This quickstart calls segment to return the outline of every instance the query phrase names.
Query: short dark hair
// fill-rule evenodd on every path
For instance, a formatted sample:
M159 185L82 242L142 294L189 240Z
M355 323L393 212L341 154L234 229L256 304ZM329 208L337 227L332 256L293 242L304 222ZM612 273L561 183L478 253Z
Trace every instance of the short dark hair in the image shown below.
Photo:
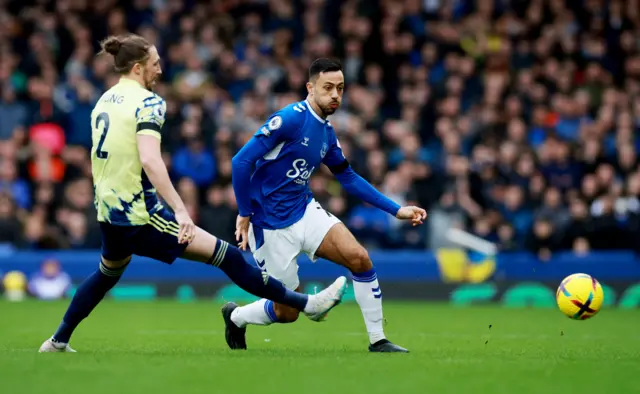
M309 80L315 80L320 73L338 71L342 71L342 66L339 61L326 58L319 58L314 61L311 65L309 69Z
M144 37L132 34L124 36L110 36L101 42L101 46L102 50L99 54L108 53L114 57L114 65L115 71L121 74L126 74L130 72L133 66L137 63L144 63L149 57L149 50L152 46Z

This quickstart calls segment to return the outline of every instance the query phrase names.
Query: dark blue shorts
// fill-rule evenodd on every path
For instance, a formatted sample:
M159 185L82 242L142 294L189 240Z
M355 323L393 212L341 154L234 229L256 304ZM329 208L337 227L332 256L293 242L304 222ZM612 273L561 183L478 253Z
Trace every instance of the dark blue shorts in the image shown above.
M178 237L179 227L172 212L164 208L152 215L149 224L137 226L119 226L104 222L100 222L102 237L102 255L105 259L115 261L124 259L131 255L146 256L170 264L183 254L188 244L179 244Z

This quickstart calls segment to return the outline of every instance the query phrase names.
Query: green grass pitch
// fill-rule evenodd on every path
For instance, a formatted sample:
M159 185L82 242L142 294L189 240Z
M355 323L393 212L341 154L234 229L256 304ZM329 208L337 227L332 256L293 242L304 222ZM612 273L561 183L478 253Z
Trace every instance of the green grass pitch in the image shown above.
M105 302L77 330L72 343L78 354L37 354L38 345L54 330L66 307L66 302L48 303L31 301L17 304L0 302L0 391L7 394L170 393L298 393L302 394L355 393L496 393L500 394L551 393L640 393L640 315L638 311L606 309L590 321L571 321L553 309L514 309L499 307L456 307L434 304L385 302L387 336L411 350L410 354L371 354L366 351L367 339L359 310L355 304L342 305L333 311L325 323L313 323L302 318L295 324L248 328L248 351L232 352L226 348L218 305L212 302L180 303L167 301L143 303Z

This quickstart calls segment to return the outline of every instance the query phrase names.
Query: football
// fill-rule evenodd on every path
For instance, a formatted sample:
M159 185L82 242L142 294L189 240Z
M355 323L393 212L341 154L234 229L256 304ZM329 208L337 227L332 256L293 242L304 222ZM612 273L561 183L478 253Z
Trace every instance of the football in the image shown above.
M563 280L558 288L556 295L557 304L561 312L572 319L579 320L584 320L595 316L599 311L603 303L604 296L602 287L598 281L590 275L582 273L577 273L567 277Z

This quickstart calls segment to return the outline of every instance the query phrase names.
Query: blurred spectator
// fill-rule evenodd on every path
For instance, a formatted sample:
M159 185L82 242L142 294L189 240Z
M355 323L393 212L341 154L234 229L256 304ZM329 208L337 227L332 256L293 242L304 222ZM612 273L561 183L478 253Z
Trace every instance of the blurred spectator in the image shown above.
M14 162L5 159L0 162L0 192L6 192L10 194L15 201L18 207L24 209L29 209L31 206L31 194L28 183L24 180L18 178L18 171Z
M196 138L192 138L187 141L187 146L177 151L172 160L174 173L178 178L187 177L193 180L198 187L205 187L211 184L215 179L216 170L215 160L213 154L205 150L205 146L202 141Z
M227 241L231 241L235 240L235 226L236 214L231 208L228 202L225 189L219 186L212 186L207 193L207 204L202 210L200 214L200 218L203 225L203 229Z
M382 244L385 240L387 231L390 231L390 223L392 219L385 213L368 204L364 203L355 207L348 218L347 223L352 230L355 236L365 245L376 244Z
M40 271L32 276L29 280L28 289L30 294L42 300L54 300L63 298L71 287L72 283L69 275L62 271L60 265L56 260L48 259L42 263Z
M552 223L545 219L539 219L534 222L533 230L527 241L527 249L536 254L540 260L545 261L549 260L552 256L552 253L558 250L560 246L557 237L557 233L554 235L554 228Z
M464 226L465 220L464 210L457 204L455 193L448 191L441 196L438 204L430 211L427 223L429 237L428 235L427 247L433 250L444 248L451 247L454 245L446 238L446 233L443 229L453 228L451 227L459 228Z
M532 221L532 215L530 210L526 208L524 194L521 188L514 185L506 188L504 195L504 202L500 208L501 213L505 220L513 225L517 237L521 238L526 236L531 227Z
M12 244L16 246L20 245L22 241L22 227L17 215L17 210L13 200L7 193L2 193L0 196L0 244Z
M2 283L4 288L4 297L9 301L15 302L22 301L26 298L27 292L27 279L23 272L17 271L11 271L6 273L2 279Z
M22 130L27 123L28 117L27 109L25 104L17 99L15 90L9 85L6 85L2 90L2 100L0 103L0 119L3 119L0 123L0 140L6 140L14 138L14 136Z
M69 210L60 215L62 227L68 241L68 246L73 249L99 249L101 245L101 239L96 226L89 226L87 217L81 212L73 210Z
M546 220L550 222L556 231L563 233L569 221L569 214L563 204L561 193L557 188L551 187L545 190L542 205L537 210L535 214L535 220Z
M518 244L515 239L515 232L512 226L508 223L504 223L499 225L497 232L499 250L504 251L515 251L519 249Z
M96 101L99 96L96 94L95 89L89 81L79 81L75 90L70 93L76 96L69 113L69 125L66 134L66 142L70 145L78 145L90 149L91 147L91 112Z
M163 157L194 219L204 228L232 240L236 206L229 188L232 156L272 111L305 97L306 68L319 55L341 58L347 83L343 106L332 118L344 151L355 169L398 202L416 202L431 212L426 229L412 229L346 195L325 169L316 169L310 182L318 201L362 236L369 247L446 247L443 229L456 225L498 242L503 250L529 249L544 257L561 247L583 253L593 249L638 248L632 240L640 236L638 161L640 145L640 47L640 13L634 2L589 1L585 7L565 1L372 1L362 0L268 1L154 2L148 10L123 2L43 2L3 2L0 11L4 29L0 39L0 241L27 248L64 247L91 247L98 244L90 178L90 110L100 93L118 81L106 59L93 57L96 43L109 34L140 33L156 44L163 58L163 77L156 89L167 101L167 117L163 130Z
M583 200L576 198L571 202L570 209L570 217L568 225L563 235L563 242L562 247L567 250L572 249L578 240L583 244L589 245L593 242L594 230L594 223L590 215L586 204Z

